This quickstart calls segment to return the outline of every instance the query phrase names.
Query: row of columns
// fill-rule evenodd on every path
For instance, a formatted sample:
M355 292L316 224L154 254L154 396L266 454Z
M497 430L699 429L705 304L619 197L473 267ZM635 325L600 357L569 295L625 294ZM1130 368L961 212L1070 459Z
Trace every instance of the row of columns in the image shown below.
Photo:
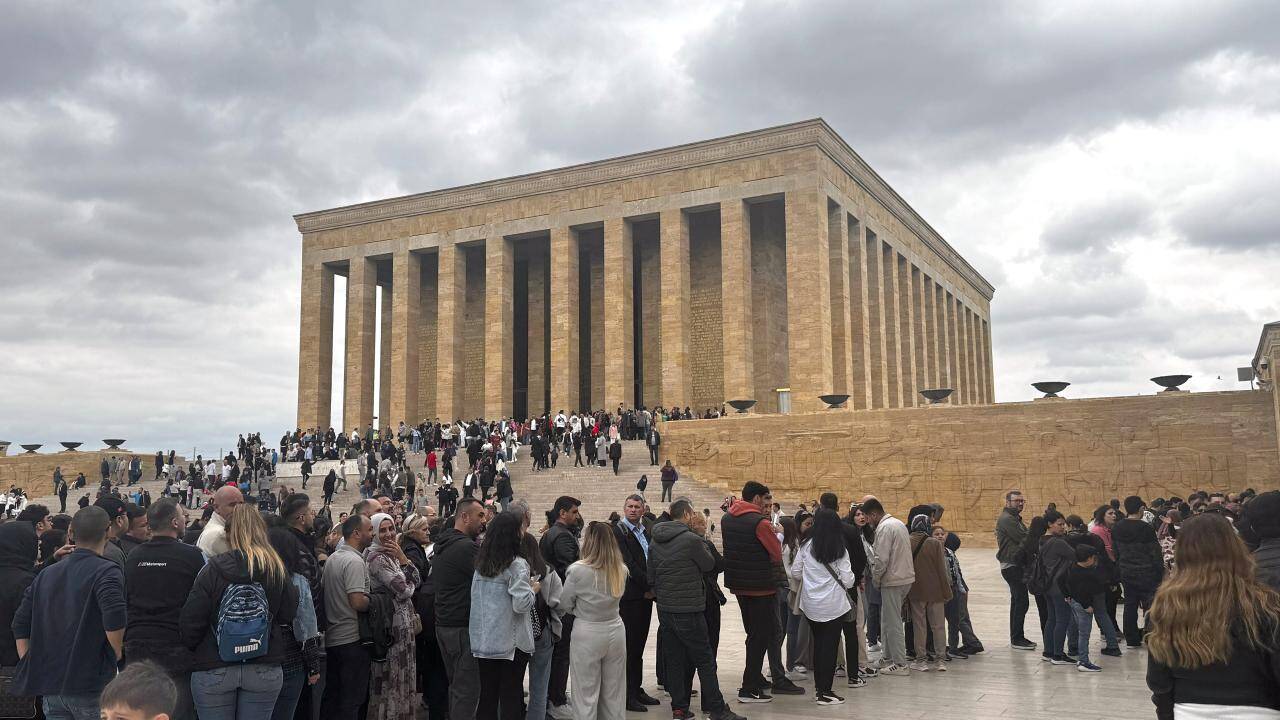
M836 393L849 393L852 406L859 409L919 406L927 402L917 393L928 388L951 387L954 391L948 402L956 404L981 404L994 402L994 395L989 322L944 285L835 202L827 202L829 232L833 238L847 238L847 242L832 241L830 275L831 281L833 384Z
M917 391L926 387L955 387L955 403L992 402L989 323L820 190L803 189L784 193L788 380L795 410L819 409L818 394L850 393L852 408L902 407L919 404ZM463 309L466 301L467 247L445 238L436 250L438 257L434 408L420 407L421 387L419 340L422 300L422 254L400 249L390 256L389 304L383 313L379 418L387 425L429 417L456 418L480 408L464 408ZM720 203L721 286L724 399L753 398L757 392L754 368L751 216L749 200L735 199ZM689 212L673 207L659 212L661 402L667 407L692 405ZM604 408L632 404L634 383L634 249L631 220L615 217L603 220L604 272ZM589 399L580 398L579 231L569 226L550 227L550 411L584 409ZM512 239L500 236L484 239L483 416L493 418L511 416L513 408L513 299L515 250ZM303 267L298 419L301 428L329 425L332 362L334 266L314 262ZM373 412L375 305L379 259L359 256L348 263L343 429L370 425Z

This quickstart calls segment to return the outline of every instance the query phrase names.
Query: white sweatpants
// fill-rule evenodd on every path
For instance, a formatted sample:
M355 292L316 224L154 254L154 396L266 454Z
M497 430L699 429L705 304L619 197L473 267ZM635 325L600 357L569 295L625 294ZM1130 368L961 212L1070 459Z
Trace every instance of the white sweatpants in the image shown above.
M579 618L574 621L573 640L570 649L570 702L575 720L623 720L625 716L626 688L626 641L624 627L620 617L606 622L589 622Z

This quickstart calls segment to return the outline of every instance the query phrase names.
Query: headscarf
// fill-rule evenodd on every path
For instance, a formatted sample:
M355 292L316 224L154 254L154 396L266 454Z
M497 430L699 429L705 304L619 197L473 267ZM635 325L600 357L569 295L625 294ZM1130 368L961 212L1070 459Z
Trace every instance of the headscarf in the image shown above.
M371 520L373 529L373 538L371 547L379 548L380 550L383 547L379 540L379 530L382 522L385 520L391 521L394 528L394 519L390 514L379 512L371 516Z
M911 518L910 529L911 533L921 532L927 535L931 532L931 519L929 515L923 514L917 514Z
M30 522L22 521L11 521L0 525L0 567L7 568L13 568L33 572L37 558L38 542L34 527Z

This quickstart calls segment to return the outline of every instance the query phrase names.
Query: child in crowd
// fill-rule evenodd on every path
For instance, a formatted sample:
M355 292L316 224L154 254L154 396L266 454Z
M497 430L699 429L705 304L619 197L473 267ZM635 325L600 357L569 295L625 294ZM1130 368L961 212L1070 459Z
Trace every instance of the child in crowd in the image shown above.
M177 701L177 689L164 670L154 663L143 661L131 663L104 688L99 703L102 720L169 720Z
M1119 655L1118 641L1115 631L1105 610L1106 583L1097 569L1098 562L1097 551L1093 546L1082 544L1075 548L1076 561L1063 576L1063 593L1075 615L1078 635L1078 672L1100 672L1101 668L1089 661L1089 642L1092 626L1096 617L1106 640L1106 648L1101 652L1108 655ZM1105 609L1101 613L1094 612L1098 608Z
M968 588L955 550L959 548L960 542L959 537L939 525L935 525L930 533L944 546L947 568L951 581L953 596L944 606L948 636L947 651L949 658L964 659L970 655L983 652L984 647L976 635L969 615L967 598Z

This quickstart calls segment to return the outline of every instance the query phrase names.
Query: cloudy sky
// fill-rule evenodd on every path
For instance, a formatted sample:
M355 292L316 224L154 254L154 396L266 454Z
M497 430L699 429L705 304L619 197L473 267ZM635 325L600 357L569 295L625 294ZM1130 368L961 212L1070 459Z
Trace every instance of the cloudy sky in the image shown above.
M126 437L132 447L215 450L246 429L276 436L295 419L300 241L291 214L559 166L822 116L996 286L993 325L998 400L1028 399L1031 380L1069 379L1073 397L1146 393L1151 375L1191 372L1193 390L1239 389L1234 370L1251 359L1262 323L1280 318L1280 32L1280 4L1272 2L919 2L915 3L781 2L435 3L7 3L0 37L0 203L0 438L18 443Z

